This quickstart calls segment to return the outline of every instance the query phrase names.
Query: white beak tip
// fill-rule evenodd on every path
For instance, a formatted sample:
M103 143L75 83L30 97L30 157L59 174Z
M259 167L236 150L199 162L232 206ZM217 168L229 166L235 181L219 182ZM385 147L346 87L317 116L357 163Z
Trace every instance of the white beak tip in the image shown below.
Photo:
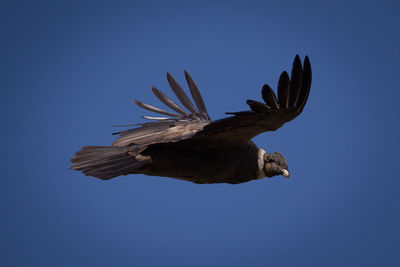
M285 178L289 178L290 176L290 174L288 170L284 169L282 170L282 174Z

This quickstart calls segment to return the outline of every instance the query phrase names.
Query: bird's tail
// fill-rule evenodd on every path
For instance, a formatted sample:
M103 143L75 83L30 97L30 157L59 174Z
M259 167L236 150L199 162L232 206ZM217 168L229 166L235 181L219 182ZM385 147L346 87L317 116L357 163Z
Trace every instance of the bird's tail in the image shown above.
M151 162L150 158L137 154L128 147L104 146L85 146L80 149L71 160L72 164L71 169L82 171L86 175L96 177L105 180L113 178L121 175L125 175L129 174Z

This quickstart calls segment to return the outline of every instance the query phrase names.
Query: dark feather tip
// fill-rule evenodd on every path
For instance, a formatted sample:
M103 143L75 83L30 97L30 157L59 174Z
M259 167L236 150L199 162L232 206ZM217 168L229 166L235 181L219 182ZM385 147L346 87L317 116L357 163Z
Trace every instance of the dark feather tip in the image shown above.
M279 109L279 105L277 100L275 94L271 88L268 84L265 84L262 89L262 97L266 104L272 108L273 109Z
M281 108L287 108L289 105L289 76L287 72L285 71L283 71L280 77L278 84L278 97L279 103Z

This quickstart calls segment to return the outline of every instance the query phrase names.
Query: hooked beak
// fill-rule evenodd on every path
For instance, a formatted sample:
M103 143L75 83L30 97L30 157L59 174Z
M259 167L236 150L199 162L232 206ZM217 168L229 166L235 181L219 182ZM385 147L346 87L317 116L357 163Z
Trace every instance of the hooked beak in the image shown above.
M285 178L289 178L290 176L290 174L288 170L284 169L282 169L282 174Z

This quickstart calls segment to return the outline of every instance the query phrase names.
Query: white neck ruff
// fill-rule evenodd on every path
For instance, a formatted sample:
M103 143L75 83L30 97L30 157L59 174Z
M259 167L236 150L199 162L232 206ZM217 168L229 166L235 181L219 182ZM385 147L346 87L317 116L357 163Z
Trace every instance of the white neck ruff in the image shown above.
M263 149L259 148L258 153L258 174L257 179L260 179L266 177L266 175L264 171L264 156L266 152Z

